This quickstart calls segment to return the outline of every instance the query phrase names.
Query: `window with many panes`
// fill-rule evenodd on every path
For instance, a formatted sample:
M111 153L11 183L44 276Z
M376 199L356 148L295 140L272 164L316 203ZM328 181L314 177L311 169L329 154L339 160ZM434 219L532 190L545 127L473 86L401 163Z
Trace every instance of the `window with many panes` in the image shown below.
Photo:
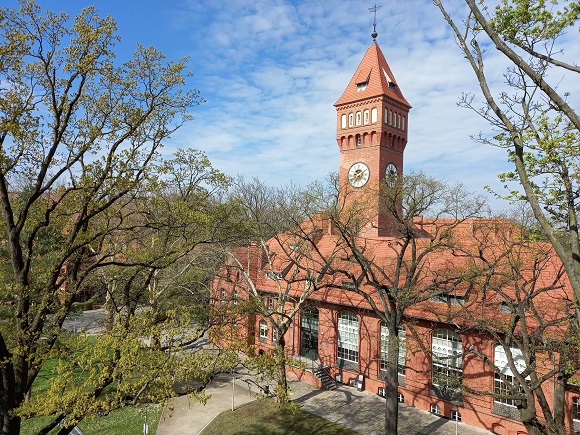
M339 313L338 322L338 358L341 359L354 362L358 362L358 321L356 315L349 311L343 311Z
M517 406L518 400L513 397L524 392L522 386L517 384L514 377L508 361L508 357L506 354L506 349L500 345L496 345L494 351L494 364L500 373L495 372L494 379L494 401L500 403L511 406ZM510 353L516 368L520 373L524 371L526 367L524 356L520 349L511 345L507 350Z
M406 352L406 332L404 327L400 327L398 334L399 345L398 366L398 372L401 376L405 374ZM388 328L383 323L381 326L381 351L380 370L386 370L387 366L388 346L389 339L389 335Z
M265 320L261 320L259 325L260 327L259 329L260 339L266 340L268 336L268 325L266 321Z
M443 388L456 390L460 388L462 375L462 344L460 336L452 330L446 329L438 329L433 333L432 344L432 381L433 385Z
M580 422L580 397L577 396L572 398L572 416L573 420Z

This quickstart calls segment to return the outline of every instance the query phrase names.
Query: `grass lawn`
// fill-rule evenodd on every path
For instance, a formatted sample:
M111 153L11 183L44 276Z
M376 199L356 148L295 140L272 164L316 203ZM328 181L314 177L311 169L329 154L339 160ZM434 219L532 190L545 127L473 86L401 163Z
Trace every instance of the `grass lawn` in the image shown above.
M214 421L202 431L200 435L266 434L271 435L302 435L306 434L329 435L354 435L358 433L300 409L293 410L290 404L278 404L272 399L260 399L246 404L232 411L225 411L218 415Z
M79 424L80 429L87 435L109 435L113 434L134 435L139 435L143 434L143 429L145 414L143 405L137 406L129 406L114 410L107 415L92 419L87 419ZM21 434L23 435L36 434L47 423L51 421L51 417L36 417L23 420ZM147 412L147 418L150 435L155 433L160 419L162 410L160 405L148 405ZM55 428L49 434L56 434L60 428Z

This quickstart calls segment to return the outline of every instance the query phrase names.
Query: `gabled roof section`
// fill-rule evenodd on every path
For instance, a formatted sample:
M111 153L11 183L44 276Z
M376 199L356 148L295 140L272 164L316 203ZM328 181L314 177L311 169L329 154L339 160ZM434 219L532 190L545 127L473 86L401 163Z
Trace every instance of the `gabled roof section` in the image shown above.
M375 41L369 47L344 92L337 102L333 105L337 106L381 95L385 95L405 105L410 108L411 106L404 97L384 56L380 48Z

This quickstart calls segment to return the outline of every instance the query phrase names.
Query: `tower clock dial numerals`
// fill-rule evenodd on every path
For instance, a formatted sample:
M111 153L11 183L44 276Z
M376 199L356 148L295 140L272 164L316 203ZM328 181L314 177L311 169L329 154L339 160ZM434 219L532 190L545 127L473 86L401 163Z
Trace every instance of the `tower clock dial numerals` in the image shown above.
M348 180L350 184L354 187L361 187L365 185L369 179L370 173L368 166L361 162L353 164L350 168L348 172Z
M385 175L385 180L387 184L389 187L393 187L397 184L398 180L398 173L397 168L394 163L389 163L386 168Z

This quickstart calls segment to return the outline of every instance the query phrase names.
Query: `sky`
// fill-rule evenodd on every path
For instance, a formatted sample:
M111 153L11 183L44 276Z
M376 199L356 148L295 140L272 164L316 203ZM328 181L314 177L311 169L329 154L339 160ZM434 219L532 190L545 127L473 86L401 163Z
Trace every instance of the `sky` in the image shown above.
M187 84L198 89L206 102L192 109L194 119L174 134L166 144L165 152L170 153L177 148L194 148L205 151L214 167L229 175L241 174L248 178L256 176L268 184L276 186L292 182L301 186L322 179L339 168L339 153L336 141L336 111L333 105L341 95L372 40L374 14L367 11L375 3L359 0L138 0L105 0L90 2L79 0L40 0L41 8L77 14L83 6L94 4L101 15L111 15L117 22L121 40L116 49L119 61L127 60L137 44L156 47L169 58L189 57L189 68L195 75ZM461 182L474 192L483 193L486 185L502 192L496 174L510 169L504 150L474 142L470 136L491 131L490 126L476 114L457 105L462 93L474 93L477 102L481 99L476 79L440 13L430 0L396 1L377 2L377 40L407 101L412 105L408 123L409 132L403 171L421 171L450 183ZM505 62L495 49L489 49L486 68L495 89L505 89ZM574 28L563 39L564 58L578 62L580 58L579 32ZM567 77L553 76L560 89L571 92L572 103L579 103L580 83ZM447 0L448 8L463 18L464 3L460 0ZM495 210L507 209L508 204L489 197ZM4 0L10 6L16 6L15 0Z

